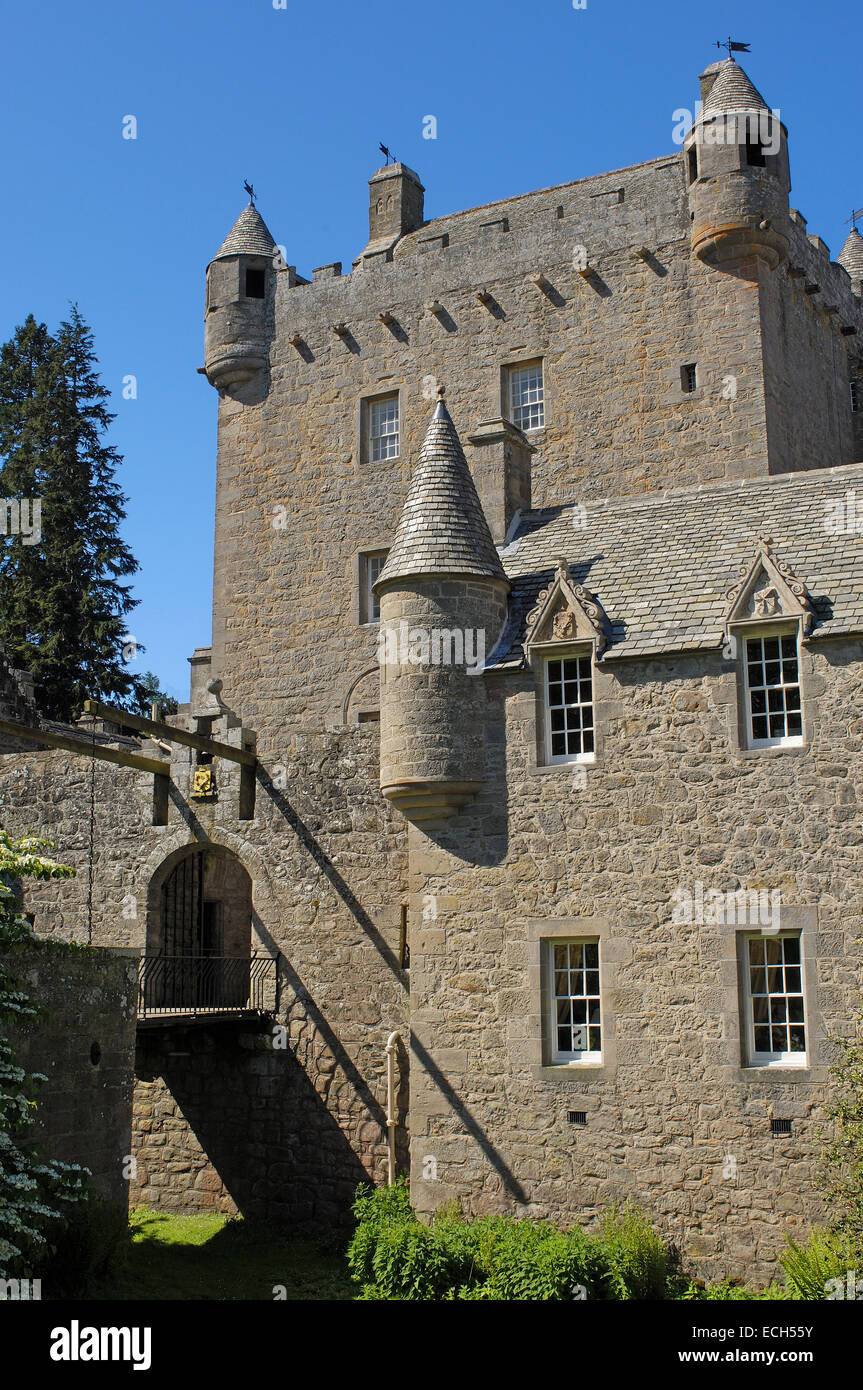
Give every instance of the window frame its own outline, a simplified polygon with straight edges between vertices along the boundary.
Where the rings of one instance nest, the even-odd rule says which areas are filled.
[[[396,389],[363,398],[361,409],[361,423],[363,439],[362,457],[367,464],[387,464],[397,461],[401,455],[401,442],[402,420],[400,392]],[[372,434],[375,409],[388,402],[394,402],[396,409],[396,432],[376,436]],[[375,442],[379,440],[396,438],[396,452],[375,457]]]
[[[595,657],[595,645],[586,641],[566,646],[546,647],[540,643],[536,649],[541,659],[540,692],[542,715],[542,756],[544,766],[553,767],[595,763],[597,755]],[[589,752],[552,754],[552,733],[560,733],[551,729],[551,716],[552,708],[549,697],[549,666],[552,661],[587,660],[590,679],[591,692],[590,707],[592,719],[593,747]],[[582,708],[587,707],[580,702],[576,706],[562,705],[553,708]],[[580,685],[582,678],[580,673],[577,678]]]
[[[378,578],[389,553],[388,549],[382,547],[359,553],[359,573],[358,616],[360,625],[378,625],[380,621],[379,601],[372,591],[372,584]],[[371,576],[371,562],[381,559],[381,564],[373,580]],[[377,615],[372,616],[377,605]]]
[[[548,1032],[548,1061],[551,1066],[582,1067],[599,1067],[604,1064],[603,1053],[605,1042],[605,1031],[602,986],[602,963],[601,938],[597,935],[572,936],[543,938],[542,945],[545,957],[544,964],[544,1002]],[[566,997],[597,1001],[599,1009],[599,1021],[597,1025],[585,1024],[584,1027],[598,1026],[600,1034],[600,1047],[598,1051],[589,1048],[576,1052],[560,1049],[557,1044],[557,1000]],[[596,946],[596,957],[597,993],[593,994],[558,996],[555,989],[555,952],[558,947],[584,946]],[[580,968],[585,978],[589,968],[583,964]]]
[[[771,933],[747,931],[738,934],[743,956],[742,965],[743,970],[745,1038],[743,1050],[743,1065],[750,1068],[807,1070],[811,1065],[810,1010],[808,1006],[806,986],[806,961],[804,951],[804,932],[798,928]],[[755,1021],[751,983],[750,942],[795,939],[798,943],[798,968],[800,976],[800,989],[789,994],[785,990],[756,997],[781,997],[785,999],[801,997],[805,1048],[802,1052],[758,1052],[755,1046]],[[785,982],[784,971],[786,967],[783,948],[783,986]]]
[[[504,369],[505,383],[505,407],[503,413],[507,420],[528,435],[537,433],[547,427],[547,395],[544,358],[536,357],[523,361],[506,364]],[[538,368],[540,382],[541,398],[538,403],[541,411],[541,422],[526,428],[516,418],[516,407],[513,400],[514,384],[519,374],[528,372]],[[522,405],[518,409],[531,409],[535,402],[526,407]]]
[[[741,663],[743,680],[742,686],[744,747],[749,751],[760,752],[776,749],[798,749],[805,746],[805,731],[801,661],[802,657],[800,624],[799,620],[778,619],[771,623],[760,623],[737,627],[736,634],[741,647],[739,659]],[[799,710],[801,729],[800,735],[785,735],[780,738],[755,739],[752,728],[751,689],[749,682],[749,665],[747,644],[750,639],[775,638],[781,642],[782,638],[793,635],[795,639],[797,674],[796,687],[799,694]],[[773,688],[787,689],[792,687],[784,685],[757,687],[766,690]],[[785,708],[786,721],[789,711]],[[769,709],[766,713],[769,722]]]

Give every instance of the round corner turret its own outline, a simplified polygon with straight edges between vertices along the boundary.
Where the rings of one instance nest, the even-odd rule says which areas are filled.
[[[510,585],[496,550],[453,423],[441,399],[429,426],[390,553],[374,587],[380,602],[379,660],[381,675],[381,792],[408,820],[430,827],[448,820],[478,792],[486,780],[486,697],[483,671],[505,625]]]
[[[208,268],[205,316],[205,373],[210,383],[220,391],[229,393],[248,382],[268,367],[271,343],[274,335],[275,265],[278,249],[255,206],[251,203],[244,211]]]
[[[729,60],[711,66],[701,77],[705,103],[683,145],[691,220],[691,245],[694,254],[706,264],[719,267],[755,257],[774,269],[787,258],[790,179],[786,131],[777,111],[771,111],[736,62]]]

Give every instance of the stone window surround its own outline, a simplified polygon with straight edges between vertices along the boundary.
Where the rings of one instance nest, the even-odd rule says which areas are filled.
[[[380,382],[382,389],[370,390],[359,398],[356,422],[356,457],[362,467],[385,468],[399,463],[403,456],[404,426],[402,391],[400,386],[385,386]],[[393,397],[396,399],[398,404],[399,434],[399,452],[394,456],[372,462],[370,446],[370,408],[371,403]]]
[[[806,1010],[806,995],[802,954],[802,934],[796,931],[783,930],[777,932],[753,931],[738,934],[738,944],[742,957],[742,971],[744,986],[741,1037],[741,1055],[747,1067],[784,1068],[804,1070],[808,1067],[809,1051],[809,1022]],[[802,997],[804,1038],[806,1046],[803,1052],[792,1053],[784,1049],[782,1056],[758,1054],[754,1046],[754,1029],[755,1025],[751,984],[751,978],[747,981],[747,966],[752,966],[752,955],[751,946],[753,942],[763,943],[770,940],[781,941],[796,940],[800,946],[801,987],[799,992]],[[783,998],[787,1004],[790,994],[783,989],[771,990],[767,979],[765,989],[769,998]],[[758,959],[762,958],[763,952],[759,949]]]
[[[515,369],[539,363],[542,370],[544,417],[544,426],[524,432],[526,437],[535,444],[541,443],[553,411],[553,390],[549,378],[548,365],[542,350],[538,348],[531,353],[526,344],[506,356],[500,365],[499,381],[500,417],[512,425],[510,390],[510,373]]]
[[[753,633],[757,630],[762,634],[775,624],[760,618],[757,623],[735,624],[729,635],[735,639],[736,653],[731,659],[733,666],[733,699],[728,700],[731,710],[730,727],[731,749],[736,756],[745,759],[798,756],[807,754],[813,740],[814,728],[815,700],[823,688],[823,680],[805,668],[812,665],[812,654],[800,630],[800,620],[786,617],[774,619],[777,633],[797,627],[799,663],[798,669],[802,716],[802,744],[754,748],[749,746],[748,733],[748,711],[746,705],[745,649],[744,640],[747,632]]]
[[[586,947],[593,945],[596,949],[597,968],[600,960],[600,943],[595,937],[575,937],[544,941],[545,989],[544,1002],[547,1012],[546,1024],[549,1038],[549,1061],[552,1066],[574,1063],[589,1066],[603,1064],[602,1039],[604,1019],[603,1001],[600,987],[595,993],[588,991],[586,983],[586,972],[588,968],[583,962],[577,969],[585,978],[585,989],[575,994],[558,995],[555,986],[556,967],[553,956],[558,945]],[[582,1001],[589,1006],[593,1002],[598,1002],[600,1013],[599,1027],[600,1033],[598,1050],[590,1046],[592,1039],[589,1031],[597,1026],[590,1018],[588,1006],[586,1021],[583,1027],[587,1045],[579,1051],[572,1049],[561,1049],[556,1033],[558,1026],[556,1004],[560,999]]]
[[[800,666],[802,661],[800,619],[777,619],[773,622],[764,620],[734,628],[734,634],[737,638],[740,696],[740,734],[747,750],[751,752],[762,752],[777,748],[782,749],[799,749],[806,745],[805,716]],[[787,742],[767,743],[757,745],[751,741],[750,724],[750,693],[746,647],[747,638],[779,638],[795,635],[797,646],[797,666],[798,676],[797,687],[800,693],[802,735],[789,737]]]
[[[602,742],[601,723],[606,675],[596,657],[596,644],[581,639],[567,643],[538,643],[531,648],[531,666],[534,677],[534,731],[531,758],[527,769],[530,774],[571,774],[575,767],[594,768],[602,761]],[[569,655],[584,655],[589,648],[591,652],[591,669],[593,693],[594,731],[593,757],[553,763],[546,762],[545,739],[546,714],[545,699],[545,659]]]
[[[528,1030],[527,1043],[529,1064],[534,1079],[568,1081],[581,1085],[586,1081],[613,1081],[616,1073],[615,1023],[607,1003],[617,985],[617,943],[621,938],[613,938],[607,917],[589,916],[557,919],[531,918],[527,920],[527,959],[529,994]],[[596,939],[599,944],[600,993],[602,1028],[602,1062],[555,1063],[550,1060],[553,1052],[548,1001],[546,955],[547,944],[557,939]]]
[[[708,384],[707,378],[708,373],[697,350],[693,348],[688,355],[682,356],[676,365],[662,370],[661,378],[666,388],[666,393],[659,402],[666,405],[698,402],[706,397]],[[683,379],[683,369],[684,365],[696,365],[696,387],[690,391],[684,390]]]
[[[721,935],[720,969],[722,989],[722,1012],[727,1024],[725,1045],[734,1051],[726,1063],[732,1081],[745,1084],[753,1081],[794,1085],[805,1082],[821,1085],[826,1081],[829,1062],[827,1037],[821,1005],[817,969],[817,908],[813,906],[794,906],[782,903],[781,908],[780,933],[799,932],[801,943],[802,980],[807,1042],[806,1066],[754,1063],[748,1060],[746,1030],[748,989],[746,940],[755,934],[750,925],[727,925],[717,928]]]
[[[607,917],[586,916],[562,918],[529,918],[526,922],[529,1002],[526,1039],[528,1063],[534,1080],[568,1081],[578,1085],[587,1082],[615,1082],[617,1066],[616,1021],[612,1002],[618,986],[618,964],[631,958],[628,943],[620,933],[614,934]],[[781,1089],[802,1084],[824,1085],[827,1080],[830,1057],[817,973],[817,907],[781,905],[781,931],[800,932],[803,994],[807,1034],[806,1066],[750,1064],[744,1052],[745,1045],[747,938],[754,934],[750,925],[727,925],[716,928],[720,935],[718,966],[723,1034],[721,1066],[731,1083],[748,1088],[753,1083]],[[551,1062],[550,1023],[546,996],[544,944],[558,939],[593,938],[599,940],[603,1049],[603,1064],[577,1063],[573,1065]]]
[[[354,625],[374,629],[379,628],[379,621],[368,617],[366,613],[366,586],[367,578],[366,561],[373,556],[387,553],[391,542],[388,539],[385,543],[365,547],[353,556],[351,571],[352,601],[352,620]]]
[[[551,766],[591,765],[595,762],[596,729],[594,668],[595,664],[595,643],[573,643],[571,647],[560,652],[544,650],[541,643],[535,649],[541,669],[540,676],[543,726],[540,734],[544,764]],[[549,674],[548,668],[551,661],[581,660],[588,659],[590,675],[590,710],[593,720],[593,736],[594,748],[589,752],[577,754],[556,755],[551,752],[551,706],[548,700]],[[578,700],[575,708],[585,708]],[[554,708],[569,708],[569,706],[558,706]]]

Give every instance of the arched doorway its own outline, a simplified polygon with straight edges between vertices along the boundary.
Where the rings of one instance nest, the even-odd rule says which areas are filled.
[[[151,889],[145,961],[144,1004],[145,1012],[192,1012],[234,1010],[252,1007],[252,882],[244,866],[231,852],[219,846],[195,847],[171,860],[156,873]]]

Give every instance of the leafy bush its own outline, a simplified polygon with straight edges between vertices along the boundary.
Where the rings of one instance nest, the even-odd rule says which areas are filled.
[[[764,1301],[787,1300],[793,1297],[787,1286],[772,1284],[763,1290],[757,1290],[736,1283],[728,1278],[719,1283],[706,1285],[692,1279],[679,1295],[680,1300],[711,1301]]]
[[[609,1271],[609,1297],[620,1300],[637,1300],[660,1299],[665,1298],[669,1267],[669,1253],[664,1243],[640,1209],[630,1203],[622,1207],[612,1207],[604,1216],[600,1224],[599,1238]]]
[[[454,1208],[442,1209],[428,1227],[420,1223],[410,1207],[407,1184],[400,1182],[391,1188],[359,1191],[353,1208],[358,1224],[347,1255],[352,1276],[364,1286],[361,1299],[564,1301],[583,1298],[662,1297],[668,1254],[662,1242],[635,1208],[611,1214],[601,1239],[592,1239],[579,1229],[564,1232],[547,1222],[488,1215],[469,1222]]]
[[[37,1083],[44,1078],[19,1066],[9,1040],[0,1036],[0,1277],[27,1277],[54,1248],[55,1233],[61,1230],[75,1204],[83,1198],[87,1170],[55,1161],[39,1162],[25,1134],[34,1121],[36,1104],[32,1097]],[[47,842],[30,837],[15,841],[0,827],[0,951],[10,954],[35,941],[28,921],[20,914],[14,885],[24,876],[45,880],[72,877],[75,871],[42,855]],[[0,1027],[11,1025],[19,1029],[37,1019],[39,1010],[8,973],[0,969]]]
[[[805,1300],[822,1300],[826,1298],[828,1279],[844,1279],[846,1272],[855,1265],[854,1243],[846,1236],[816,1227],[811,1231],[807,1244],[802,1247],[786,1236],[786,1248],[779,1256],[779,1261],[785,1272],[786,1278],[793,1291],[793,1297]]]
[[[496,1239],[490,1251],[484,1297],[505,1300],[571,1301],[576,1297],[598,1296],[605,1273],[601,1250],[580,1230],[563,1232],[548,1223],[497,1218]]]
[[[357,1222],[357,1227],[349,1246],[347,1256],[349,1269],[353,1278],[364,1285],[374,1280],[373,1260],[381,1233],[389,1226],[408,1225],[416,1222],[416,1218],[410,1206],[409,1189],[404,1179],[399,1178],[393,1186],[375,1189],[359,1186],[352,1209]]]

